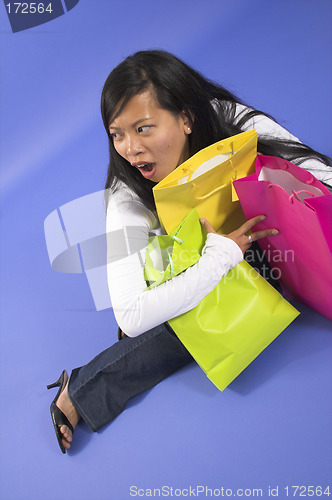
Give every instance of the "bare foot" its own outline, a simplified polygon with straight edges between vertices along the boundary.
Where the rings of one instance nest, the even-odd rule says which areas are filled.
[[[73,405],[69,397],[68,392],[68,380],[66,386],[60,395],[56,403],[56,405],[65,415],[73,427],[74,430],[80,418],[79,414]],[[62,443],[65,449],[69,449],[71,445],[72,439],[72,432],[67,425],[60,426],[60,431],[63,435]]]

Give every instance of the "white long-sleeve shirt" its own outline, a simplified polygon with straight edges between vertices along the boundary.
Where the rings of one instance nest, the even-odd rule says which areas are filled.
[[[148,290],[144,277],[145,254],[149,236],[153,234],[161,234],[160,224],[156,214],[145,207],[139,197],[123,184],[110,197],[107,210],[108,260],[107,272],[109,289],[115,317],[121,329],[128,335],[134,337],[166,321],[192,309],[209,293],[210,293],[224,276],[244,258],[242,252],[236,243],[230,239],[216,234],[208,234],[205,247],[198,262],[184,272],[159,286]],[[259,135],[278,137],[298,141],[292,134],[265,116],[257,116],[246,122],[245,131],[254,128]],[[307,160],[300,165],[311,172],[320,180],[332,185],[332,169],[315,160]],[[248,108],[237,104],[237,118]],[[114,259],[114,249],[118,255]],[[125,241],[122,234],[126,234]]]

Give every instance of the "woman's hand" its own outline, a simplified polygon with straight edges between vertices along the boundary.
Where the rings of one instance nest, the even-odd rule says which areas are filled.
[[[261,221],[267,219],[262,214],[261,216],[257,216],[247,221],[239,228],[231,233],[227,235],[221,235],[231,239],[239,246],[243,254],[250,247],[253,242],[265,237],[278,234],[278,230],[274,229],[268,229],[260,231],[255,232],[248,236],[245,234],[256,224]],[[218,234],[214,230],[210,223],[206,219],[202,218],[200,220],[204,227],[207,233],[213,233]]]

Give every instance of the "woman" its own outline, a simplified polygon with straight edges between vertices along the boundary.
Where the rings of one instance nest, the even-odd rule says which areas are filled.
[[[94,432],[122,412],[130,398],[152,387],[170,374],[193,359],[174,334],[167,321],[195,307],[217,284],[223,276],[240,262],[252,242],[269,235],[278,234],[276,229],[254,232],[249,237],[245,235],[261,218],[257,216],[229,235],[217,235],[207,220],[201,220],[208,234],[205,249],[198,263],[166,283],[147,291],[143,272],[145,251],[137,251],[124,258],[113,259],[112,250],[116,244],[113,238],[119,229],[125,232],[129,225],[135,228],[135,238],[127,237],[127,245],[145,249],[150,234],[162,234],[152,195],[152,187],[188,158],[201,149],[217,141],[252,128],[258,132],[258,152],[286,158],[300,164],[312,172],[319,179],[331,186],[332,177],[331,160],[301,143],[267,115],[245,105],[226,89],[209,81],[174,56],[162,51],[141,51],[126,59],[111,72],[104,85],[101,100],[102,117],[109,141],[110,158],[106,187],[111,193],[107,201],[108,263],[108,280],[114,313],[120,328],[119,342],[104,351],[85,366],[73,370],[69,380],[65,370],[58,381],[48,387],[60,387],[51,407],[52,419],[60,447],[63,453],[70,447],[74,428],[81,416]]]

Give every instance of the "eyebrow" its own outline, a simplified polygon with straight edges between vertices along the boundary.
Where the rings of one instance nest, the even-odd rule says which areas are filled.
[[[141,119],[140,119],[135,122],[130,126],[134,127],[138,125],[138,124],[147,120],[149,120],[153,118],[151,117],[146,117]],[[110,125],[109,127],[109,131],[111,129],[116,130],[120,130],[120,128],[119,127],[115,127]]]

